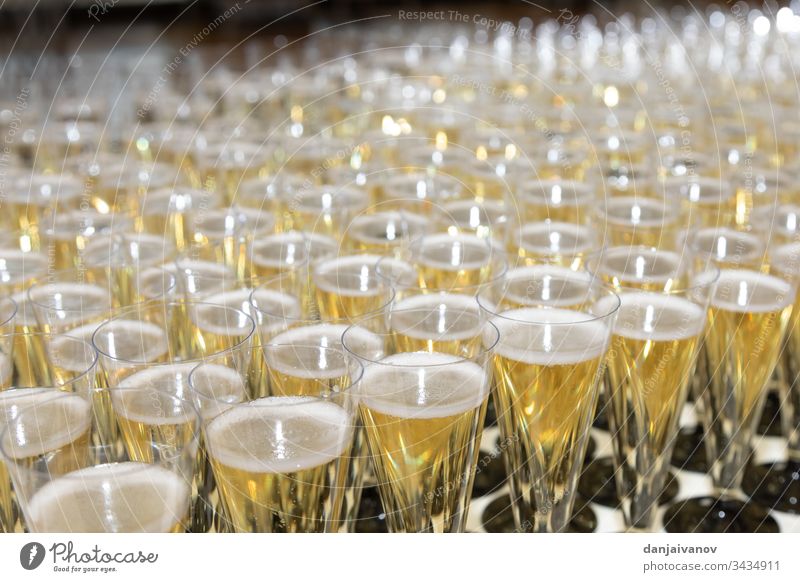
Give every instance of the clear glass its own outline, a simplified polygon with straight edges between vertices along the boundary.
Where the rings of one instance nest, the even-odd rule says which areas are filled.
[[[333,532],[350,530],[356,517],[363,473],[362,437],[356,420],[354,391],[361,377],[361,365],[343,350],[312,345],[272,343],[258,348],[235,350],[206,360],[192,371],[189,378],[192,394],[203,417],[205,444],[220,495],[218,512],[225,515],[232,532]]]
[[[390,322],[400,317],[398,330],[409,331],[402,321],[403,316],[419,315],[405,311],[393,311],[388,322],[385,315],[374,315],[359,321],[345,331],[342,340],[344,347],[363,362],[365,369],[358,393],[361,418],[389,528],[393,532],[464,532],[469,502],[491,384],[490,357],[498,332],[491,324],[480,330],[484,345],[472,350],[466,339],[456,354],[438,351],[438,343],[428,343],[418,351],[407,351],[395,341],[396,336]],[[383,345],[363,341],[366,333],[382,337]],[[447,336],[452,321],[445,320],[441,335]]]
[[[636,531],[651,531],[656,525],[656,512],[665,484],[682,413],[695,372],[698,355],[703,342],[707,309],[719,275],[719,268],[683,254],[676,264],[668,251],[654,251],[640,262],[635,255],[629,264],[634,273],[620,273],[615,248],[589,256],[586,267],[597,276],[612,282],[621,302],[614,326],[612,342],[608,355],[604,392],[615,467],[614,477],[627,528]],[[670,274],[663,271],[663,265],[674,265],[674,271]],[[613,257],[610,266],[605,261],[607,252]],[[649,285],[635,285],[646,279]],[[632,278],[634,286],[625,285]],[[660,289],[658,280],[665,285]]]
[[[503,284],[484,290],[478,297],[480,304],[499,331],[500,338],[494,351],[493,364],[495,378],[494,399],[502,438],[511,445],[503,450],[511,488],[512,507],[517,531],[554,532],[566,531],[572,513],[578,477],[582,468],[589,430],[598,400],[599,382],[620,300],[612,290],[586,277],[581,295],[569,300],[570,306],[563,305],[563,297],[540,291],[526,295],[527,305],[520,307],[516,297],[507,293]],[[544,271],[535,276],[541,279],[536,287],[545,290],[549,274]]]
[[[29,531],[42,533],[117,532],[139,532],[160,533],[184,531],[189,509],[191,476],[199,437],[199,416],[191,403],[152,391],[117,392],[117,412],[126,444],[124,456],[104,445],[92,445],[91,403],[76,393],[61,393],[45,398],[35,397],[31,403],[17,411],[0,438],[0,451],[13,483],[15,495]]]

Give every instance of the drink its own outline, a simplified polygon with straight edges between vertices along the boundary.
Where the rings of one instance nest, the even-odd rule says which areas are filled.
[[[397,353],[365,367],[359,395],[361,414],[390,530],[396,532],[463,531],[489,391],[488,376],[477,363],[446,354],[436,353]]]
[[[178,532],[183,530],[182,523],[188,510],[189,488],[180,476],[159,466],[135,462],[124,462],[99,465],[78,470],[56,478],[43,487],[31,498],[26,517],[32,532],[98,532],[155,533]]]
[[[329,530],[339,519],[346,467],[352,435],[352,421],[346,410],[334,403],[310,397],[272,397],[260,399],[229,409],[210,422],[206,429],[206,441],[215,477],[236,532],[319,532]]]
[[[687,261],[679,253],[643,247],[612,247],[600,252],[588,260],[586,267],[614,288],[634,288],[646,291],[670,291],[687,288]]]
[[[438,234],[424,237],[412,246],[413,259],[419,275],[419,286],[423,288],[444,290],[461,287],[471,287],[488,282],[499,275],[496,260],[500,252],[487,241],[471,235],[460,235]]]
[[[315,288],[316,302],[322,319],[337,320],[356,317],[379,310],[388,302],[389,289],[385,280],[377,275],[376,266],[381,257],[376,254],[344,256],[322,262],[316,265],[312,273],[312,281]]]
[[[423,351],[472,357],[481,349],[482,335],[481,335],[484,318],[474,297],[447,293],[432,293],[409,296],[399,301],[392,306],[390,314],[390,326],[395,350],[401,352]]]
[[[60,392],[54,388],[23,388],[0,392],[0,432],[3,436],[2,449],[12,462],[25,466],[33,466],[38,456],[47,455],[53,471],[64,472],[73,470],[86,463],[91,424],[91,404],[81,396]],[[6,463],[0,460],[0,531],[16,532],[18,511],[12,492],[12,483]],[[12,436],[4,429],[26,409],[26,420],[30,419],[31,427]]]
[[[606,389],[608,418],[618,472],[617,479],[619,496],[623,503],[627,525],[637,529],[648,530],[652,527],[655,513],[667,474],[666,467],[671,456],[680,418],[693,375],[706,315],[705,306],[678,295],[640,292],[627,292],[620,295],[621,303],[609,352]]]
[[[588,300],[591,284],[591,277],[586,271],[575,271],[566,267],[547,265],[537,265],[509,270],[507,277],[503,297],[506,304],[516,307],[535,306],[545,306],[567,308],[579,308]]]
[[[601,370],[607,347],[610,329],[604,321],[584,313],[557,308],[540,308],[526,307],[502,312],[491,320],[498,328],[500,335],[493,360],[496,383],[496,408],[500,413],[498,420],[503,438],[512,443],[505,451],[513,499],[521,499],[513,507],[518,528],[551,531],[565,527],[570,515],[579,471],[585,450],[587,432],[593,416],[598,395],[598,374]]]
[[[563,222],[545,221],[524,224],[520,227],[517,240],[511,240],[510,250],[522,259],[529,263],[542,262],[548,262],[577,269],[583,264],[585,256],[595,248],[596,242],[596,235],[591,227]]]
[[[682,223],[681,208],[664,200],[633,197],[617,197],[609,200],[598,212],[599,224],[598,229],[607,230],[609,246],[624,246],[639,245],[667,249],[675,248],[678,243],[679,232],[688,225]]]

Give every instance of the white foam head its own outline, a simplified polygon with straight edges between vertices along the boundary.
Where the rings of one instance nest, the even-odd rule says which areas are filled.
[[[730,262],[739,261],[748,262],[760,259],[766,250],[765,244],[760,237],[753,233],[740,231],[730,228],[724,227],[720,228],[707,228],[696,231],[691,238],[691,247],[693,251],[709,255],[716,260]]]
[[[670,251],[621,247],[615,247],[606,250],[601,257],[602,263],[589,268],[596,269],[599,275],[615,278],[624,284],[628,283],[649,284],[665,284],[683,275],[685,271],[685,264],[680,254]]]
[[[800,274],[800,242],[794,242],[778,246],[770,250],[770,262],[775,271],[784,275],[795,276]]]
[[[668,201],[637,197],[616,197],[608,200],[602,211],[607,222],[619,226],[627,226],[641,228],[649,228],[668,227],[674,224],[680,216],[680,209],[673,203]]]
[[[153,323],[135,320],[119,319],[112,319],[104,324],[93,336],[93,342],[96,348],[104,355],[103,366],[113,368],[124,368],[131,362],[155,362],[169,352],[169,343],[166,330],[160,326]]]
[[[544,255],[557,254],[577,254],[590,251],[595,241],[593,233],[590,228],[576,224],[560,222],[546,222],[525,223],[521,228],[519,238],[519,246],[524,250]]]
[[[239,310],[247,314],[252,316],[251,311],[253,306],[250,302],[250,298],[252,290],[248,288],[239,288],[237,289],[213,293],[203,297],[201,302],[223,307],[228,307]]]
[[[253,331],[254,323],[251,317],[239,309],[225,308],[217,304],[198,303],[190,306],[191,318],[197,328],[205,332],[227,337],[239,337],[247,335]]]
[[[353,420],[345,409],[336,404],[311,397],[271,397],[258,399],[232,408],[221,414],[209,423],[206,430],[206,443],[211,457],[218,463],[246,472],[277,474],[311,469],[330,462],[341,456],[351,442]]]
[[[186,386],[188,373],[184,373],[180,380],[173,378],[172,384],[167,377],[162,385],[149,385],[145,382],[139,382],[133,381],[133,386],[137,389],[131,389],[130,384],[111,389],[111,400],[116,414],[131,421],[153,426],[183,425],[192,422],[194,417],[190,406]],[[180,397],[185,398],[184,402],[173,400]]]
[[[420,234],[426,230],[429,222],[427,218],[412,213],[387,211],[361,215],[353,218],[348,229],[348,235],[358,241],[370,244],[396,244]]]
[[[342,349],[341,337],[349,325],[320,323],[290,329],[271,338],[264,355],[268,366],[283,374],[299,378],[318,379],[327,379],[340,377],[347,374],[348,370],[342,351],[329,351],[329,348]],[[382,349],[383,344],[380,338],[363,328],[356,328],[354,340],[367,349]],[[321,365],[325,365],[323,369],[319,369]]]
[[[56,312],[56,317],[59,324],[76,323],[110,310],[112,305],[110,290],[93,284],[64,282],[62,283],[51,283],[38,287],[32,287],[29,291],[29,298],[34,304],[45,308],[49,311]]]
[[[304,239],[290,233],[281,233],[262,237],[252,243],[250,254],[251,261],[256,265],[268,268],[277,269],[289,265],[300,265],[308,261],[308,248]]]
[[[56,388],[13,388],[0,391],[0,432],[1,434],[7,421],[16,417],[19,412],[29,406],[44,402],[62,393]]]
[[[366,366],[359,387],[360,402],[363,406],[380,413],[400,418],[415,419],[446,418],[472,410],[484,403],[490,389],[487,373],[478,364],[452,355],[433,352],[409,352],[387,356],[379,362]]]
[[[189,379],[193,399],[203,420],[208,421],[232,406],[247,400],[247,385],[238,371],[223,365],[211,363],[203,363],[192,370]]]
[[[545,305],[555,307],[571,306],[581,302],[587,298],[592,280],[591,276],[588,272],[576,271],[569,268],[555,265],[533,265],[510,270],[507,274],[506,298],[521,305]],[[517,290],[520,283],[525,286],[524,291]]]
[[[426,236],[419,241],[417,248],[416,261],[420,264],[430,267],[449,271],[472,270],[479,269],[489,264],[495,249],[484,239],[470,234],[435,234]]]
[[[610,329],[606,321],[585,313],[565,309],[527,307],[505,311],[491,320],[501,334],[495,349],[495,353],[506,358],[529,364],[548,366],[563,365],[572,365],[600,358],[605,354],[610,334]]]
[[[67,336],[56,335],[51,337],[49,342],[46,346],[47,356],[53,366],[75,373],[85,373],[96,361],[96,351],[91,347],[92,336],[99,324],[88,324],[69,331]],[[76,338],[82,340],[87,343],[75,342]]]
[[[591,186],[580,182],[567,180],[543,180],[528,185],[521,189],[519,193],[520,197],[530,203],[552,207],[565,206],[580,206],[588,204],[594,200],[595,194]]]
[[[18,407],[18,413],[13,422],[18,423],[13,432],[16,437],[12,443],[10,432],[4,433],[2,448],[9,457],[16,459],[39,456],[67,446],[90,429],[92,420],[91,403],[79,395],[55,390],[36,390],[26,397],[25,408],[21,408],[22,402],[16,401],[12,404]],[[9,406],[9,402],[5,402],[5,407]]]
[[[95,466],[79,470],[53,480],[39,490],[30,500],[28,515],[32,530],[41,532],[70,531],[75,533],[100,531],[121,532],[167,533],[184,518],[188,510],[190,491],[188,484],[178,475],[157,465],[131,462],[122,462]]]
[[[659,293],[637,292],[619,294],[620,306],[614,328],[615,335],[643,341],[676,341],[696,337],[703,332],[706,318],[704,308],[683,297]],[[605,313],[612,309],[616,301],[616,297],[608,296],[599,300],[594,307],[598,313]]]
[[[766,313],[780,310],[793,303],[795,296],[795,291],[791,284],[783,279],[755,271],[735,269],[722,269],[720,273],[715,292],[711,300],[712,307],[722,310],[743,313]]]
[[[317,288],[325,292],[350,297],[368,297],[382,294],[382,287],[376,282],[377,277],[376,266],[382,256],[371,254],[339,256],[338,258],[318,263],[312,274],[313,281]]]
[[[177,397],[190,399],[188,379],[191,372],[197,364],[196,362],[186,362],[184,363],[162,364],[149,367],[134,373],[124,378],[117,386],[124,388],[154,389],[164,391]]]
[[[297,319],[301,317],[302,313],[300,300],[295,296],[288,293],[272,289],[259,288],[252,292],[250,303],[255,306],[257,310],[267,314],[283,318]]]
[[[13,285],[26,282],[44,275],[47,271],[49,261],[47,256],[38,252],[27,252],[15,249],[0,249],[0,284],[9,284]]]
[[[483,322],[479,305],[475,297],[466,295],[446,293],[432,293],[409,296],[395,303],[391,309],[391,327],[396,332],[413,338],[425,340],[434,339],[441,341],[455,341],[473,338],[480,334]]]

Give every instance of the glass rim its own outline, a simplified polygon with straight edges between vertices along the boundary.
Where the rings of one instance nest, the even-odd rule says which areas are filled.
[[[0,310],[2,307],[3,303],[7,304],[10,308],[10,314],[7,318],[0,320],[0,328],[13,321],[19,311],[19,307],[17,303],[10,294],[4,297],[0,297]]]
[[[290,316],[260,308],[254,301],[255,294],[261,291],[276,291],[287,297],[296,298],[298,297],[280,288],[273,290],[266,286],[287,277],[297,276],[297,272],[286,272],[262,281],[257,286],[252,288],[248,298],[248,302],[258,314],[293,322],[298,323],[307,323],[311,324],[322,323],[336,324],[345,321],[352,324],[353,318],[345,316],[333,319],[327,318],[316,319],[303,316],[299,317]],[[377,278],[385,283],[388,297],[380,306],[367,312],[358,315],[357,318],[366,317],[384,312],[394,302],[396,295],[395,287],[389,282],[378,276],[376,271]],[[353,274],[354,277],[359,275]]]
[[[702,269],[698,269],[691,281],[696,282],[689,285],[667,290],[653,290],[636,287],[635,283],[628,280],[623,281],[618,285],[610,286],[615,290],[651,292],[663,295],[675,295],[688,293],[713,286],[718,281],[721,270],[713,261],[703,260]],[[584,260],[583,269],[595,280],[607,285],[602,278],[603,274],[601,270],[593,270],[591,266],[594,259],[605,256],[609,252],[628,250],[629,254],[639,251],[655,254],[666,253],[677,255],[679,262],[676,275],[679,276],[687,272],[686,264],[691,265],[694,257],[676,251],[643,245],[635,245],[631,246],[617,245],[619,246],[604,247],[586,255]],[[696,281],[705,276],[706,280],[697,283]]]
[[[384,261],[393,260],[403,261],[418,271],[418,263],[415,259],[418,255],[420,246],[425,238],[435,237],[444,241],[448,238],[454,240],[467,238],[489,249],[490,253],[489,259],[486,264],[495,267],[500,267],[497,269],[493,268],[491,276],[487,280],[477,284],[457,287],[451,287],[451,289],[480,289],[485,286],[493,284],[505,277],[510,268],[511,263],[509,259],[511,253],[502,247],[502,242],[479,236],[471,232],[460,232],[454,235],[446,232],[422,234],[412,239],[408,245],[409,257],[401,258],[389,256],[383,256],[376,264],[376,273],[381,277],[389,281],[391,285],[399,288],[401,285],[380,272],[380,266]],[[433,290],[442,289],[434,286]]]
[[[100,323],[92,334],[92,344],[98,355],[109,360],[134,366],[158,366],[197,362],[211,357],[238,349],[251,339],[258,326],[253,318],[242,310],[231,306],[192,300],[163,302],[159,300],[152,300],[119,309],[112,313],[112,317],[108,318]],[[217,352],[177,361],[160,363],[120,358],[110,355],[98,347],[96,339],[103,328],[112,323],[124,320],[127,313],[139,313],[145,308],[153,307],[162,309],[181,308],[188,306],[200,306],[237,312],[251,323],[250,328],[245,337],[232,346]],[[126,321],[143,321],[140,319],[129,319]],[[160,327],[165,328],[169,325],[166,323]]]
[[[40,331],[24,332],[12,332],[0,334],[0,338],[11,338],[31,336],[38,337],[45,337],[63,339],[72,342],[80,342],[89,348],[91,355],[91,362],[86,369],[78,373],[63,384],[54,386],[64,388],[76,383],[89,375],[97,366],[99,362],[99,353],[91,342],[68,334],[70,330],[66,332],[48,332]],[[35,387],[21,387],[13,386],[10,388],[18,388],[29,389]]]
[[[86,310],[91,313],[113,310],[113,296],[111,289],[111,279],[102,265],[84,265],[80,267],[74,267],[66,269],[57,270],[33,282],[25,292],[27,301],[32,305],[48,311],[57,311],[70,312]],[[62,309],[36,299],[34,295],[43,292],[47,298],[51,295],[43,291],[49,287],[56,286],[61,284],[90,285],[108,291],[108,295],[112,300],[108,307],[94,309],[85,307],[78,309]],[[59,277],[83,273],[90,271],[102,273],[102,284],[98,285],[87,281],[82,277],[77,277],[72,280],[59,280]]]
[[[356,364],[355,372],[350,374],[346,387],[338,389],[334,394],[348,394],[360,382],[363,377],[365,367],[357,357],[342,346],[325,346],[303,343],[273,343],[270,342],[256,346],[241,347],[240,350],[246,351],[248,355],[259,354],[263,359],[264,364],[269,368],[266,358],[267,348],[300,348],[317,351],[322,350],[340,354],[346,357],[345,363],[349,374],[351,365]],[[221,365],[227,369],[239,373],[235,368],[219,363],[227,354],[220,353],[204,359],[196,364],[189,373],[187,381],[190,392],[193,396],[201,398],[205,401],[218,402],[224,398],[213,398],[200,393],[195,387],[197,375],[204,367]],[[257,401],[265,397],[258,397],[235,403],[226,402],[234,405]],[[313,398],[319,398],[319,396],[308,395]],[[323,394],[322,389],[319,394]]]
[[[343,332],[341,340],[342,347],[356,359],[367,362],[371,365],[382,365],[400,368],[437,368],[465,362],[476,362],[492,354],[500,340],[500,332],[496,325],[489,320],[482,322],[477,336],[481,336],[481,347],[479,353],[469,357],[441,352],[415,351],[411,352],[396,352],[407,354],[423,354],[440,353],[444,355],[453,357],[454,361],[435,364],[420,365],[416,364],[403,364],[385,363],[384,359],[395,354],[385,354],[379,359],[369,358],[359,354],[348,347],[347,337],[351,330],[359,329],[366,330],[384,339],[385,333],[377,334],[364,325],[359,325],[367,318],[363,318],[352,324]],[[493,339],[488,347],[483,340],[483,336],[488,330],[494,330]]]
[[[606,200],[604,204],[597,205],[593,211],[595,216],[604,219],[610,228],[632,228],[653,229],[674,227],[685,213],[685,209],[667,204],[667,200],[642,196],[614,196]],[[648,204],[652,203],[662,210],[662,215],[658,218],[635,224],[626,219],[620,219],[608,215],[609,207],[617,203],[630,203],[627,208],[640,205],[640,203]]]
[[[495,318],[513,322],[523,325],[539,325],[562,326],[587,324],[607,319],[614,316],[621,306],[621,300],[619,294],[609,285],[593,277],[588,285],[602,290],[606,297],[614,297],[613,307],[601,315],[594,315],[590,313],[562,307],[534,306],[518,306],[500,311],[498,306],[480,294],[477,298],[480,306],[490,317],[490,321]],[[538,309],[544,311],[548,311],[556,309],[570,311],[587,317],[578,321],[565,322],[529,321],[503,315],[509,311],[517,311],[526,309]]]
[[[56,479],[71,478],[84,480],[86,476],[75,476],[75,472],[99,466],[127,463],[138,465],[130,468],[132,473],[138,472],[152,466],[161,466],[166,462],[170,462],[181,456],[186,449],[198,443],[201,432],[201,415],[193,401],[155,388],[124,387],[109,389],[97,389],[96,393],[107,390],[111,395],[114,391],[147,393],[156,392],[160,395],[189,406],[186,411],[191,411],[192,417],[192,442],[181,445],[180,450],[176,455],[168,457],[161,457],[160,461],[147,462],[143,461],[117,461],[93,462],[88,465],[61,475],[53,475],[49,469],[38,469],[27,466],[21,468],[26,472],[46,476],[49,481]],[[20,409],[18,414],[4,425],[0,431],[0,460],[6,463],[18,467],[23,459],[18,459],[9,455],[6,449],[11,440],[5,437],[12,432],[14,423],[19,421],[20,415],[33,410],[42,404],[47,404],[70,397],[77,397],[89,404],[89,426],[87,430],[90,434],[94,430],[92,394],[87,395],[61,390],[57,387],[40,387],[44,389],[55,389],[51,397],[38,404],[31,404]],[[92,443],[90,438],[90,443],[85,446],[90,450],[107,452],[113,446],[108,444],[98,444]],[[74,439],[69,442],[56,448],[60,449],[73,446]],[[50,452],[46,450],[43,454]]]

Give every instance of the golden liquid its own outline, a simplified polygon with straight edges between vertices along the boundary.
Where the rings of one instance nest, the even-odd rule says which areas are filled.
[[[508,272],[506,287],[503,293],[503,302],[510,307],[543,306],[578,309],[586,302],[590,292],[591,280],[590,276],[584,272],[576,272],[566,267],[562,267],[546,265],[538,265],[514,269]]]
[[[494,354],[495,400],[501,434],[511,444],[505,452],[514,497],[525,502],[514,506],[518,528],[549,531],[566,524],[571,511],[578,474],[583,461],[587,435],[598,397],[598,374],[604,361],[607,332],[606,325],[598,321],[585,323],[586,315],[560,309],[523,308],[504,313],[510,320],[493,319],[500,332],[500,341]],[[560,325],[551,326],[524,323],[549,320]],[[550,523],[555,517],[559,523]]]
[[[349,326],[341,324],[317,324],[293,328],[273,338],[270,342],[276,346],[267,351],[264,358],[255,358],[255,363],[265,366],[268,387],[260,395],[283,396],[318,396],[323,393],[336,393],[351,388],[351,377],[345,360],[336,352],[325,348],[341,349],[341,336]],[[342,512],[343,523],[337,529],[354,530],[367,461],[367,454],[363,431],[359,425],[354,430],[352,451],[344,484],[344,504]],[[361,329],[350,331],[360,349],[371,350],[370,354],[383,349],[383,343],[380,337]],[[250,378],[260,376],[260,372],[251,372]],[[320,360],[325,362],[325,370],[320,369]],[[308,347],[318,345],[320,349]]]
[[[18,325],[15,329],[16,334],[13,341],[13,355],[16,381],[16,385],[23,387],[44,386],[51,385],[52,381],[42,336],[36,333],[40,329],[35,325]]]
[[[317,286],[315,296],[321,317],[330,320],[353,319],[378,310],[386,304],[386,296],[382,293],[365,295],[359,294],[352,294],[344,289],[337,293]]]
[[[189,376],[196,363],[179,363],[170,365],[157,365],[128,376],[119,386],[126,389],[137,388],[135,391],[108,391],[110,395],[108,402],[119,428],[125,450],[133,461],[153,462],[153,443],[159,443],[158,449],[164,454],[178,455],[183,448],[191,445],[195,435],[193,418],[181,410],[176,410],[173,398],[159,397],[159,393],[195,402],[202,418],[207,421],[225,406],[217,406],[214,399],[229,400],[230,404],[240,401],[245,396],[238,374],[221,366],[205,367],[211,375],[204,376],[198,393],[208,397],[198,401],[189,387]],[[192,532],[228,531],[229,522],[219,497],[202,436],[199,440],[192,481],[191,506],[188,527]],[[235,382],[230,383],[231,374]]]
[[[607,236],[608,246],[633,246],[638,245],[663,249],[674,249],[678,242],[678,236],[685,225],[680,223],[679,216],[667,201],[633,198],[616,198],[604,208],[605,218],[598,227],[602,230],[605,226]]]
[[[476,364],[439,353],[425,354],[400,353],[389,357],[365,371],[360,410],[377,480],[390,528],[392,532],[462,531],[466,521],[469,497],[488,398],[488,383],[482,369]],[[428,369],[423,374],[415,365],[446,364],[439,370]],[[392,363],[411,366],[407,368],[384,366]],[[419,386],[424,375],[425,387]]]
[[[247,319],[240,315],[218,307],[214,309],[207,306],[194,305],[190,307],[190,316],[192,325],[189,336],[189,345],[179,352],[185,354],[185,358],[194,358],[215,354],[245,343],[251,337],[254,327],[252,320]]]
[[[318,361],[302,362],[304,358],[322,357],[320,351],[314,350],[303,350],[303,353],[294,353],[292,346],[286,346],[286,349],[273,350],[266,356],[267,370],[270,388],[270,395],[279,396],[317,396],[328,390],[335,390],[345,388],[350,385],[349,376],[344,360],[329,362],[329,368],[325,370],[318,370]],[[330,357],[337,358],[331,352]],[[346,329],[346,326],[336,326],[341,327]]]
[[[32,388],[28,391],[24,389],[25,395],[19,395],[19,390],[10,400],[0,399],[0,432],[6,429],[6,419],[16,417],[16,412],[30,406],[41,406],[42,422],[41,427],[29,434],[23,452],[30,455],[17,457],[14,462],[23,470],[41,465],[38,462],[43,456],[47,458],[47,467],[51,474],[57,475],[72,471],[86,465],[89,459],[90,431],[89,427],[90,423],[88,406],[81,398],[76,396],[74,401],[77,405],[73,411],[71,406],[56,410],[57,404],[63,402],[66,406],[66,401],[59,398],[52,400],[58,394],[57,390]],[[0,459],[0,532],[22,532],[22,518],[13,489],[12,481],[5,462]],[[51,410],[53,415],[50,422],[46,422]],[[63,397],[71,402],[71,397]]]
[[[301,237],[289,237],[284,234],[279,234],[266,237],[260,237],[254,241],[252,247],[248,252],[249,268],[253,275],[266,280],[277,276],[292,269],[303,265],[309,258],[305,240]]]
[[[423,239],[415,259],[415,264],[418,274],[418,284],[420,288],[444,290],[461,287],[471,287],[487,282],[497,275],[493,270],[492,256],[495,250],[485,241],[465,237],[437,236]]]
[[[751,430],[760,415],[767,384],[781,352],[783,335],[791,317],[793,297],[787,296],[791,288],[781,280],[747,271],[722,270],[708,314],[708,326],[706,331],[705,350],[711,369],[716,371],[711,380],[712,397],[717,405],[732,409],[730,414],[744,430]],[[742,285],[744,281],[748,286],[743,297]],[[748,303],[745,307],[738,306],[743,299]]]
[[[291,401],[288,406],[297,406],[302,399],[307,405],[315,399],[287,398],[267,398],[229,410],[214,419],[206,429],[208,448],[215,477],[235,532],[316,532],[331,531],[338,528],[349,459],[350,433],[350,420],[344,410],[334,404],[318,401],[304,413],[275,414],[278,406],[265,406],[264,402]]]
[[[444,294],[412,296],[394,304],[390,318],[392,340],[396,352],[435,352],[474,358],[482,349],[482,330],[483,318],[475,298],[464,295]]]
[[[601,263],[587,266],[589,270],[597,272],[604,281],[615,289],[634,289],[657,292],[664,291],[668,292],[686,288],[689,281],[687,273],[682,272],[682,257],[677,253],[668,251],[642,250],[620,248],[607,251],[604,255]]]
[[[605,391],[608,407],[609,426],[613,441],[616,465],[622,473],[617,478],[620,497],[625,500],[632,498],[626,516],[630,525],[644,529],[652,528],[653,512],[663,487],[680,417],[694,372],[697,351],[706,314],[702,308],[683,298],[643,293],[626,293],[621,296],[622,305],[618,314],[611,346],[608,355],[607,379]]]
[[[387,303],[387,291],[385,282],[377,276],[375,267],[380,257],[376,255],[353,255],[336,259],[329,263],[325,263],[315,270],[312,275],[316,305],[322,320],[343,320],[355,318],[377,311]]]
[[[520,197],[521,220],[525,223],[537,223],[547,220],[575,225],[587,224],[589,218],[594,197],[590,187],[584,184],[575,182],[566,182],[562,184],[551,182],[541,182],[532,187],[528,193]]]
[[[400,246],[423,234],[427,227],[427,218],[407,213],[379,212],[377,213],[358,216],[346,228],[344,246],[356,252],[364,253],[389,254]]]
[[[517,240],[512,240],[509,246],[509,251],[522,259],[522,264],[528,265],[545,262],[560,266],[564,266],[577,270],[583,266],[585,255],[593,250],[594,238],[591,230],[574,224],[560,223],[524,224]]]

